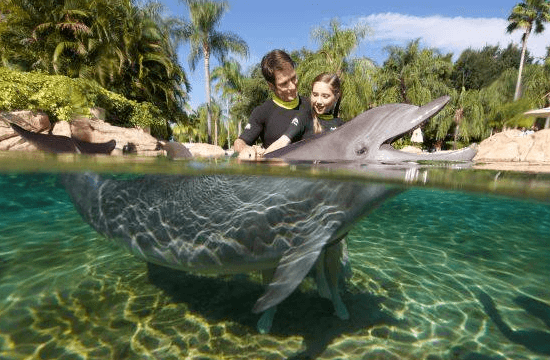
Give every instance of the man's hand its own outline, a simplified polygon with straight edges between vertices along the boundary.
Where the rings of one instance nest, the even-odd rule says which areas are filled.
[[[260,146],[254,145],[252,146],[247,147],[240,152],[238,158],[242,160],[256,160],[264,156],[265,150]]]

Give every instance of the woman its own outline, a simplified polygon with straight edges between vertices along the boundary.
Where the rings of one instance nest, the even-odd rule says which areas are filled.
[[[311,132],[307,129],[303,136],[304,139],[311,135],[333,130],[344,123],[338,116],[339,107],[341,98],[341,85],[339,77],[335,74],[322,73],[315,78],[312,83],[312,89],[310,99],[312,110],[313,124]],[[283,135],[265,150],[265,154],[291,144],[291,139],[287,136]]]
[[[341,85],[340,80],[336,74],[322,73],[313,80],[310,100],[312,108],[313,122],[313,129],[316,134],[321,132],[334,130],[339,126],[343,124],[343,122],[338,116],[339,108],[341,97]]]

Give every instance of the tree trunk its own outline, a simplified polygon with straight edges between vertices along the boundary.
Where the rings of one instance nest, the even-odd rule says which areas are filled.
[[[546,129],[550,128],[550,117],[547,117],[546,119],[544,128]]]
[[[526,49],[526,44],[531,30],[529,27],[527,30],[526,28],[522,41],[522,49],[519,68],[518,72],[518,76],[516,86],[514,97],[514,101],[518,100],[520,96],[521,88],[521,81],[523,68],[524,64]]]
[[[212,142],[212,128],[211,124],[212,122],[211,109],[210,86],[209,58],[210,54],[206,48],[204,48],[204,55],[205,77],[206,98],[207,104],[207,121],[208,143],[211,144]]]
[[[226,115],[227,123],[226,121],[227,135],[227,140],[228,148],[232,147],[231,146],[230,126],[229,105],[229,99],[227,99],[226,102]]]

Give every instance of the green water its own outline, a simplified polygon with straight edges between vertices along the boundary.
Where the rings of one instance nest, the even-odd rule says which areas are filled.
[[[231,159],[203,163],[171,162],[155,159],[80,158],[75,156],[33,158],[27,155],[0,155],[0,359],[282,359],[286,358],[353,359],[550,359],[550,176],[540,175],[443,168],[430,164],[413,171],[400,168],[358,167],[287,166],[280,164],[237,164]],[[257,275],[222,277],[203,277],[147,265],[95,232],[77,214],[63,188],[57,182],[58,171],[91,170],[112,173],[254,174],[329,178],[348,181],[404,183],[410,189],[389,200],[357,224],[347,238],[353,274],[342,296],[352,318],[346,322],[334,317],[331,302],[320,298],[309,279],[278,307],[271,334],[261,335],[255,330],[258,317],[249,311],[263,290]]]

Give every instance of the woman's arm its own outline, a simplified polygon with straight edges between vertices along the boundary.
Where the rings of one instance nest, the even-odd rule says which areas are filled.
[[[282,135],[279,139],[272,143],[265,151],[265,153],[268,153],[279,149],[286,146],[291,143],[291,139],[287,136],[286,135]]]

